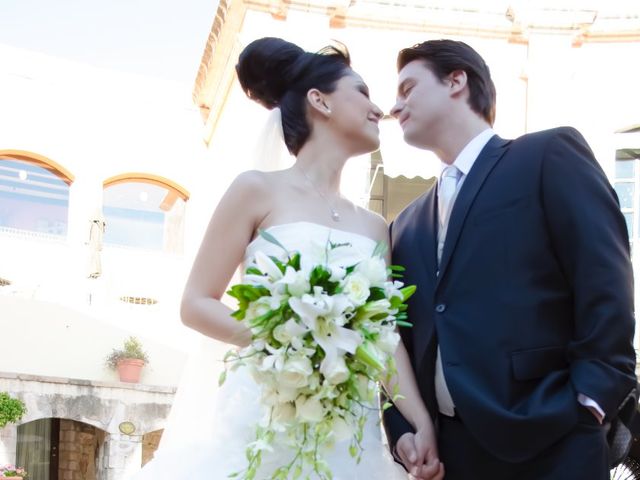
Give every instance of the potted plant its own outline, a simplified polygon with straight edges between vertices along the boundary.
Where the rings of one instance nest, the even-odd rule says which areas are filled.
[[[0,429],[4,428],[9,423],[14,423],[20,420],[26,412],[26,405],[19,399],[10,397],[8,393],[4,392],[0,392]]]
[[[140,341],[135,337],[132,336],[124,341],[123,348],[119,349],[113,349],[111,353],[107,357],[106,362],[108,367],[118,371],[120,382],[139,383],[141,370],[148,361],[148,355],[142,348]]]
[[[0,480],[21,480],[27,477],[27,472],[23,468],[17,467],[13,465],[6,465],[4,466],[0,466]]]

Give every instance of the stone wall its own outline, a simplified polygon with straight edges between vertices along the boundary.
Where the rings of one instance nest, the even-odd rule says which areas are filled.
[[[27,413],[20,424],[44,418],[61,418],[59,464],[60,480],[121,480],[131,476],[140,469],[143,462],[143,450],[146,450],[146,461],[151,458],[159,440],[159,433],[165,424],[175,392],[175,388],[113,382],[114,383],[17,374],[0,372],[0,391],[6,391],[26,403]],[[15,424],[0,430],[0,464],[15,463],[17,435]],[[127,433],[122,427],[126,424],[133,424],[134,432]],[[146,444],[147,448],[143,448],[144,435],[152,432]]]

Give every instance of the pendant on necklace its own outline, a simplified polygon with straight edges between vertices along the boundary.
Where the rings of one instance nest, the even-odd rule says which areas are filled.
[[[333,210],[332,211],[331,217],[333,221],[338,222],[340,221],[340,217],[339,213]]]

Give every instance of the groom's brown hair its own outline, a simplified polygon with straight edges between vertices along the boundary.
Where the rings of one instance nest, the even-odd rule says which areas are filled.
[[[439,40],[429,40],[400,51],[397,60],[398,72],[413,60],[423,60],[437,78],[442,81],[452,72],[456,70],[462,70],[466,72],[469,90],[469,104],[472,110],[483,117],[490,125],[494,124],[496,108],[496,90],[490,74],[489,68],[482,57],[472,48],[464,42],[445,39]]]

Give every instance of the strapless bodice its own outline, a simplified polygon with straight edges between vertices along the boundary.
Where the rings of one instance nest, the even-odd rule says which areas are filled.
[[[302,257],[316,257],[326,250],[328,242],[335,244],[349,243],[353,248],[354,257],[352,262],[354,263],[371,256],[376,246],[376,241],[361,234],[331,227],[316,223],[300,221],[270,226],[264,230],[277,239],[289,252],[298,251]],[[283,249],[259,235],[247,246],[245,253],[245,266],[255,255],[259,251],[267,255],[280,256],[284,254]]]

